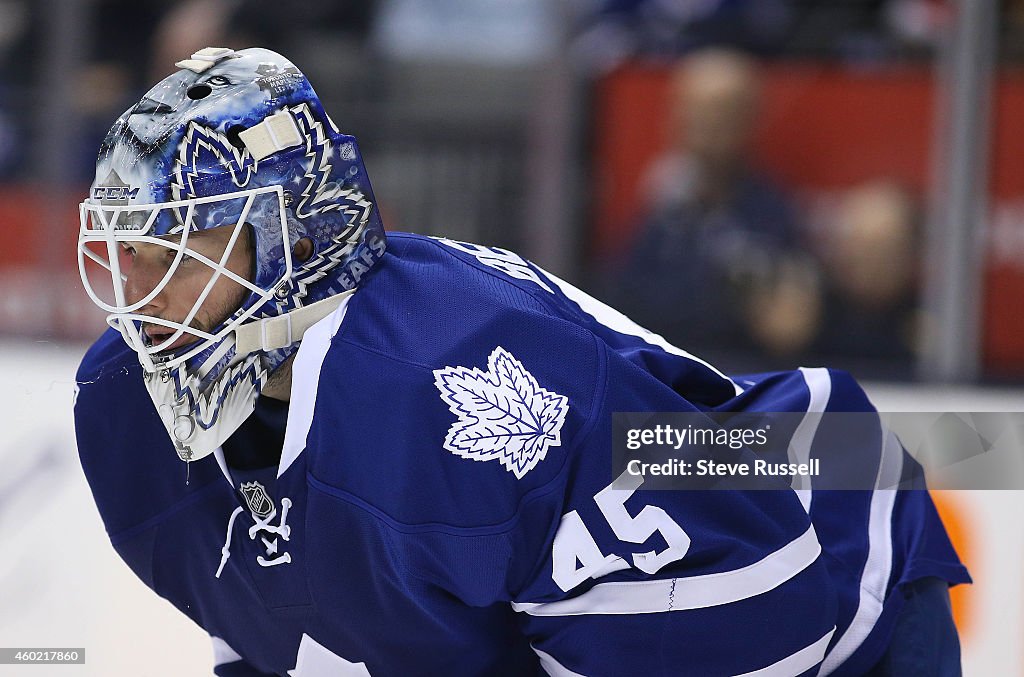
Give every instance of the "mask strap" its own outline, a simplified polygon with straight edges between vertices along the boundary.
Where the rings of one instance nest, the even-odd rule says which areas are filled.
[[[238,136],[255,160],[259,161],[272,154],[282,150],[304,144],[304,138],[292,115],[286,109],[269,116],[261,122],[239,133]]]
[[[236,354],[243,355],[260,350],[269,351],[284,348],[300,340],[305,332],[314,324],[329,315],[340,306],[343,300],[356,291],[350,290],[297,309],[283,315],[262,319],[242,325],[235,330],[235,340]]]

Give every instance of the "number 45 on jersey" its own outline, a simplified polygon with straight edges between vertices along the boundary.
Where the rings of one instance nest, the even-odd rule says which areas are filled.
[[[601,512],[617,538],[628,543],[641,544],[658,531],[669,546],[661,552],[650,551],[632,554],[632,566],[648,574],[654,574],[665,566],[684,557],[690,545],[690,537],[662,508],[647,505],[633,518],[625,507],[625,503],[633,494],[643,481],[642,477],[624,473],[617,481],[624,488],[614,489],[614,482],[593,497]],[[630,568],[630,564],[616,554],[604,555],[577,511],[573,510],[563,516],[553,543],[553,581],[566,593],[589,578],[596,579],[612,572]]]

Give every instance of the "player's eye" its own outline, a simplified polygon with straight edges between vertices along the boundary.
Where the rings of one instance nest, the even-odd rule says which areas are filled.
[[[122,244],[121,247],[124,254],[132,258],[134,258],[136,254],[136,250],[133,246],[126,244]]]
[[[229,79],[221,75],[216,75],[209,78],[206,82],[211,85],[216,86],[222,86],[226,85],[231,84]]]

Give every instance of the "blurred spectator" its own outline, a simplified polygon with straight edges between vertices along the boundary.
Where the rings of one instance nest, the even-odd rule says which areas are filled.
[[[218,0],[183,0],[171,6],[153,31],[149,57],[149,81],[163,79],[175,69],[174,63],[205,47],[214,46],[237,48],[249,46],[245,44],[237,44],[229,33],[228,19],[238,3]]]
[[[147,70],[149,44],[154,29],[169,4],[158,0],[93,0],[87,7],[88,17],[86,27],[92,29],[83,32],[82,57],[70,79],[71,85],[68,115],[75,132],[69,142],[68,153],[65,160],[68,177],[77,183],[87,183],[92,180],[95,169],[96,150],[109,128],[110,119],[117,116],[139,99],[149,78]]]
[[[624,61],[637,56],[672,58],[696,49],[725,44],[748,51],[766,54],[775,53],[790,30],[794,17],[791,0],[590,0],[591,8],[583,10],[581,24],[573,49],[577,59],[589,69],[596,72],[609,71]]]
[[[909,46],[935,48],[947,34],[954,16],[954,6],[947,0],[889,0],[885,6],[885,14],[886,24],[893,34]]]
[[[756,62],[741,53],[718,48],[695,53],[678,66],[673,79],[673,136],[671,148],[651,166],[646,177],[646,206],[637,239],[614,278],[616,284],[607,294],[640,323],[681,346],[719,357],[728,368],[741,368],[737,361],[756,358],[791,356],[805,346],[817,329],[819,294],[815,268],[798,247],[799,230],[795,211],[786,195],[749,164],[748,147],[757,114],[759,80]]]
[[[918,303],[916,285],[918,274],[918,210],[909,192],[893,182],[880,180],[866,183],[851,190],[841,202],[832,240],[828,245],[825,305],[821,331],[814,343],[813,351],[833,364],[867,377],[910,377],[917,345]]]
[[[591,0],[581,3],[584,8],[573,49],[578,60],[593,72],[605,72],[632,58],[674,58],[700,47],[726,44],[765,56],[807,56],[859,63],[877,63],[897,58],[927,56],[942,38],[954,15],[951,0]],[[1020,0],[1002,0],[1010,6]]]
[[[1007,60],[1019,63],[1024,61],[1024,0],[1003,0],[1001,7],[1002,12],[999,23],[1001,33],[999,44],[1002,56]]]
[[[168,10],[154,33],[151,50],[151,80],[159,80],[173,72],[175,62],[204,47],[217,46],[238,49],[257,46],[287,54],[317,86],[317,91],[325,106],[349,129],[370,129],[359,134],[364,148],[372,144],[370,121],[351,120],[366,111],[380,88],[380,65],[368,48],[368,39],[378,11],[378,0],[335,0],[318,3],[285,3],[275,0],[183,0]]]
[[[544,0],[390,0],[381,0],[381,7],[374,31],[377,51],[392,58],[411,60],[443,60],[502,65],[520,65],[541,62],[549,58],[557,48],[560,30],[556,22],[559,16],[557,4]]]
[[[311,68],[324,69],[320,61],[337,59],[334,44],[348,42],[361,43],[368,35],[377,11],[377,0],[335,0],[319,3],[284,3],[277,0],[183,0],[167,13],[157,30],[153,39],[152,77],[159,79],[172,72],[175,62],[204,47],[213,45],[239,49],[256,46],[286,53],[307,72]]]
[[[39,12],[25,0],[0,0],[0,180],[24,178],[24,161],[29,152],[28,140],[31,129],[31,107],[33,78],[37,76],[32,67],[38,51],[34,38]]]

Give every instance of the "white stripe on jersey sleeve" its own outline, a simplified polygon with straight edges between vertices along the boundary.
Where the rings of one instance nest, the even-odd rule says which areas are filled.
[[[586,677],[567,668],[562,665],[551,655],[531,645],[531,649],[536,653],[540,660],[540,664],[546,673],[552,677]]]
[[[305,332],[295,357],[292,371],[291,398],[288,412],[284,443],[277,476],[280,478],[305,448],[307,436],[311,425],[322,365],[333,338],[339,329],[353,295],[348,295],[333,313],[316,323]]]
[[[613,330],[622,334],[637,337],[652,345],[659,347],[671,354],[683,357],[702,365],[724,379],[731,382],[738,396],[744,389],[722,372],[707,362],[670,343],[662,336],[644,328],[622,313],[594,298],[576,287],[545,270],[537,268],[548,278],[555,283],[564,295],[600,323]]]
[[[892,513],[897,495],[895,489],[875,489],[870,502],[868,530],[869,551],[860,583],[860,594],[858,608],[852,621],[823,662],[819,674],[823,677],[831,673],[853,654],[874,627],[881,613],[892,565]],[[902,472],[903,461],[901,444],[892,432],[885,431],[885,439],[876,480],[876,486],[894,486]]]
[[[777,662],[755,671],[746,673],[735,677],[792,677],[802,674],[820,663],[836,628],[832,629],[817,641]]]
[[[614,582],[598,584],[577,597],[546,603],[512,603],[513,610],[535,616],[566,616],[600,614],[636,614],[697,609],[732,603],[765,593],[783,584],[811,565],[819,556],[821,548],[812,525],[802,535],[753,564],[734,570],[688,577],[629,582]]]
[[[212,643],[214,659],[214,665],[217,666],[242,660],[242,657],[229,646],[225,641],[218,637],[210,635],[210,638]]]
[[[788,451],[790,463],[808,463],[811,447],[822,416],[816,415],[825,411],[831,395],[831,378],[826,368],[805,368],[799,368],[809,392],[809,402],[806,413],[815,415],[804,417],[792,436]],[[812,497],[810,478],[805,476],[794,478],[800,487],[794,490],[805,510],[809,514]]]

